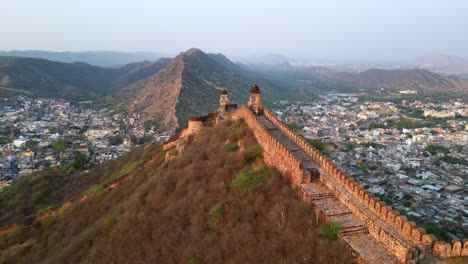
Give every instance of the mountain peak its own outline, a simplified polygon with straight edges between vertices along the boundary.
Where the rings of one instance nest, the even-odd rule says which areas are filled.
[[[206,54],[203,51],[197,48],[192,48],[190,49],[185,52],[184,51],[184,55],[190,56],[197,55]]]

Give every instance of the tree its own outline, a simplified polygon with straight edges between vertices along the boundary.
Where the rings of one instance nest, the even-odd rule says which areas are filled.
[[[49,127],[48,130],[49,134],[54,134],[59,133],[59,129],[56,127]]]
[[[56,140],[51,143],[51,147],[56,151],[58,152],[62,152],[66,150],[66,145],[64,141],[60,140]]]
[[[23,149],[26,150],[33,150],[37,147],[38,143],[38,142],[33,140],[29,140],[25,142],[22,146]]]
[[[325,143],[320,139],[307,139],[307,140],[309,143],[310,144],[319,151],[322,152],[325,150]]]
[[[51,147],[55,150],[58,155],[58,158],[60,158],[60,154],[66,150],[66,145],[64,141],[60,140],[56,140],[51,143]]]
[[[157,115],[154,119],[148,120],[145,121],[143,125],[144,125],[145,131],[147,132],[152,129],[155,130],[160,129],[158,128],[162,127],[162,117],[159,115]]]
[[[367,172],[368,168],[368,165],[364,163],[360,165],[360,167],[361,171],[366,172]]]
[[[303,128],[304,127],[294,122],[290,122],[292,123],[286,123],[285,125],[290,129],[295,132],[300,132]]]
[[[80,152],[76,151],[74,153],[74,157],[71,166],[73,169],[73,170],[77,169],[81,169],[85,167],[88,163],[89,162],[89,158],[85,155]]]
[[[138,144],[138,139],[136,135],[132,134],[131,133],[130,138],[131,143],[135,145]]]
[[[123,140],[121,136],[117,135],[115,136],[113,136],[109,137],[109,143],[112,145],[119,145],[123,143]]]
[[[434,155],[438,153],[448,154],[450,151],[449,149],[443,146],[437,145],[428,145],[425,149],[425,151],[429,152],[430,154]]]

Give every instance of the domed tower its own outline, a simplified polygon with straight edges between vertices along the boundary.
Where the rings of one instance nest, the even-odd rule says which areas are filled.
[[[219,99],[220,104],[218,112],[224,112],[226,108],[227,105],[229,104],[228,93],[225,89],[222,89],[220,95],[220,101]]]
[[[249,99],[248,106],[252,108],[257,115],[261,113],[262,108],[261,101],[261,95],[259,87],[258,88],[257,84],[253,84],[250,88],[249,95]]]

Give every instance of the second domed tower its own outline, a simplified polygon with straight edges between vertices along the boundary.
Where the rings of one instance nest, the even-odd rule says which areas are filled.
[[[248,106],[252,108],[256,114],[260,114],[262,109],[261,100],[261,93],[259,88],[257,84],[253,84],[250,88],[249,95],[249,99]]]

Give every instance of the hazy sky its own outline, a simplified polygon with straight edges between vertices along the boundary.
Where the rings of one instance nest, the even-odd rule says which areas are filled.
[[[108,50],[125,51],[146,51],[174,53],[193,47],[197,47],[208,52],[219,52],[234,56],[264,53],[278,53],[291,56],[302,55],[319,58],[341,59],[366,58],[389,59],[393,57],[405,57],[431,53],[441,53],[468,57],[468,0],[442,0],[438,1],[424,0],[370,0],[366,1],[348,0],[299,1],[295,0],[280,1],[270,0],[167,0],[161,1],[117,0],[0,0],[0,50],[17,50],[34,49],[58,51]]]

